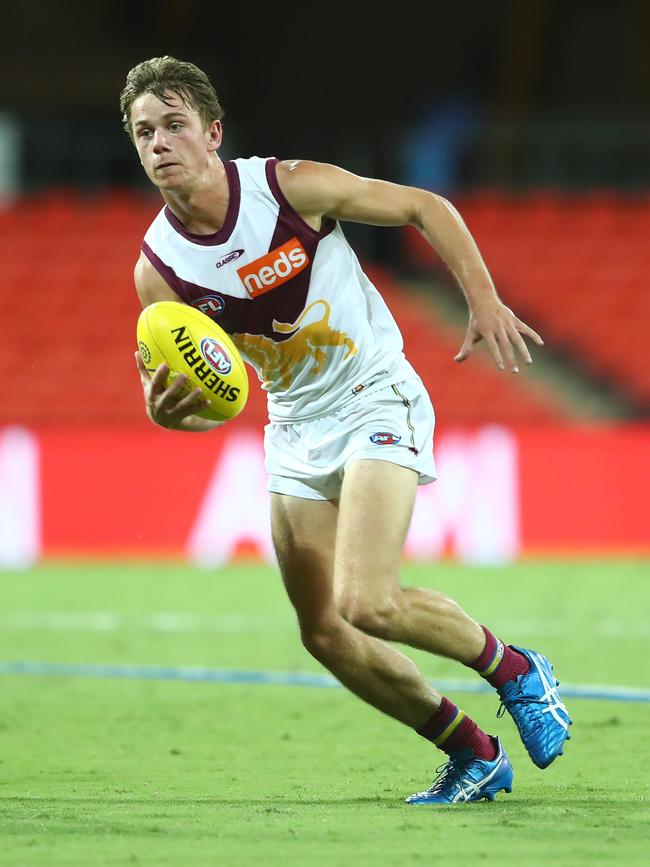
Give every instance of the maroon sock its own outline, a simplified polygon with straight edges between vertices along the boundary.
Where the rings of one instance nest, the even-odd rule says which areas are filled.
[[[491,737],[480,729],[477,724],[447,698],[443,697],[439,708],[416,732],[450,755],[456,753],[465,748],[471,748],[476,758],[492,761],[496,756],[497,750]]]
[[[530,669],[530,663],[521,653],[504,644],[490,632],[484,625],[482,628],[486,638],[485,647],[480,656],[468,666],[475,670],[493,686],[497,689],[508,681],[514,680],[520,675],[527,673]]]

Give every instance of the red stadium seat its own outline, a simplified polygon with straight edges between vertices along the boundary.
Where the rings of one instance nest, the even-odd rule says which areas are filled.
[[[472,229],[502,296],[532,321],[548,341],[555,342],[578,355],[597,377],[611,378],[613,384],[640,406],[650,406],[650,390],[646,373],[650,368],[650,341],[646,340],[650,309],[649,275],[650,271],[650,199],[647,195],[630,197],[608,192],[597,192],[582,196],[531,193],[524,196],[489,195],[478,193],[456,203]],[[437,256],[417,233],[406,229],[403,234],[403,254],[417,267],[438,266]]]
[[[3,230],[0,239],[5,290],[0,297],[0,311],[8,334],[0,349],[3,378],[3,400],[0,406],[0,423],[147,423],[134,361],[136,319],[140,310],[133,284],[133,271],[142,235],[161,204],[158,200],[121,190],[99,198],[82,198],[62,189],[20,202],[0,213]],[[458,365],[452,360],[462,341],[462,333],[439,321],[432,306],[405,294],[388,270],[369,268],[403,331],[407,354],[424,379],[440,416],[448,423],[477,423],[488,420],[514,424],[526,422],[542,423],[567,416],[567,410],[558,397],[530,382],[497,372],[480,350],[471,364]],[[558,237],[557,222],[566,211],[549,193],[540,194],[529,207],[524,199],[493,192],[469,202],[467,209],[480,241],[493,250],[497,276],[512,298],[528,293],[545,322],[583,274],[582,262],[575,265],[569,285],[549,260],[549,252]],[[246,410],[236,422],[261,426],[265,420],[265,399],[251,370],[251,396]],[[528,209],[537,231],[531,234],[525,226]],[[633,269],[627,271],[625,284],[637,286]],[[567,272],[575,254],[566,242]],[[568,340],[579,325],[578,316],[566,333]],[[414,247],[412,255],[432,260]]]

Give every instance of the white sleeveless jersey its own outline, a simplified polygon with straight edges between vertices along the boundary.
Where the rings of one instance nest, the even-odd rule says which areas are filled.
[[[225,162],[230,198],[223,228],[211,235],[190,235],[167,206],[160,211],[145,235],[142,251],[182,301],[204,312],[229,333],[244,359],[254,367],[266,393],[270,421],[283,423],[303,422],[335,411],[361,391],[398,381],[415,373],[404,357],[402,336],[383,299],[363,271],[338,222],[324,219],[320,232],[311,228],[294,210],[281,192],[276,176],[277,159],[251,158]]]

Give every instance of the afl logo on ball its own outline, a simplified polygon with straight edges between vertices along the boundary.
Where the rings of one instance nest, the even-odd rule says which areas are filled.
[[[370,441],[379,445],[390,445],[400,443],[401,437],[392,433],[384,432],[377,432],[369,436]]]
[[[225,304],[224,299],[218,295],[210,295],[208,296],[203,296],[193,301],[192,302],[192,306],[196,309],[205,314],[212,317],[219,315],[224,310]]]
[[[232,369],[232,363],[230,358],[225,349],[214,339],[209,337],[202,338],[200,346],[201,353],[208,364],[212,369],[222,376],[228,375]]]

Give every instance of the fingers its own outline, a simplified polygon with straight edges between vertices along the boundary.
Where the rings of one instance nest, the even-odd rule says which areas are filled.
[[[518,369],[515,359],[514,350],[522,357],[526,364],[532,364],[533,360],[522,334],[526,335],[539,345],[543,346],[544,342],[540,335],[520,320],[513,318],[513,322],[504,338],[508,341],[508,345],[512,358],[507,355],[509,361],[512,361],[511,366],[513,372],[518,373]]]
[[[512,341],[518,352],[524,359],[527,364],[532,364],[532,358],[525,342],[518,331],[515,331],[512,336]]]
[[[534,340],[534,342],[543,347],[544,342],[541,336],[531,328],[523,322],[517,319],[516,322],[517,330],[522,333]]]
[[[454,361],[461,362],[467,359],[473,351],[474,345],[475,344],[483,339],[481,335],[470,327],[467,333],[464,341],[458,354],[454,357]]]
[[[484,338],[490,353],[497,367],[502,371],[505,367],[499,344],[495,335],[493,333],[484,335]]]
[[[136,350],[135,355],[136,363],[141,380],[144,385],[150,381],[151,377],[141,356],[140,352]]]
[[[467,359],[471,353],[473,348],[472,344],[466,338],[461,348],[455,357],[454,356],[454,361],[459,363]]]
[[[187,376],[182,374],[174,378],[173,382],[165,389],[165,380],[166,374],[162,374],[160,391],[156,385],[156,378],[164,368],[168,369],[166,365],[161,365],[157,370],[152,379],[152,385],[149,397],[151,403],[155,402],[157,411],[168,412],[178,404],[179,400],[183,397],[182,393],[187,383]]]
[[[167,377],[169,373],[169,366],[163,363],[156,370],[150,380],[150,394],[156,396],[164,391],[165,389]]]
[[[172,429],[179,428],[184,419],[205,409],[210,405],[201,388],[196,388],[185,394],[189,378],[184,374],[176,375],[168,385],[170,370],[169,365],[162,363],[151,376],[140,353],[136,351],[135,356],[143,387],[147,413],[152,421],[164,427]]]
[[[519,336],[517,331],[510,333],[505,328],[501,328],[497,336],[498,341],[502,352],[502,356],[510,370],[514,373],[518,373],[519,371],[517,359],[515,353],[515,347],[516,343],[515,338]]]
[[[166,365],[159,367],[152,379],[152,384],[147,402],[149,414],[153,420],[166,427],[175,428],[187,417],[206,409],[210,405],[201,388],[195,388],[187,394],[182,393],[187,388],[188,378],[185,374],[178,375],[168,387],[163,390],[160,394],[154,390],[154,381],[158,375],[163,376]]]
[[[489,309],[486,316],[485,309],[472,316],[464,342],[459,352],[455,357],[455,361],[462,362],[471,354],[474,344],[484,338],[494,363],[499,370],[509,369],[515,374],[519,373],[519,360],[523,360],[526,364],[532,364],[533,360],[523,336],[531,338],[537,345],[544,345],[542,337],[525,323],[515,317],[508,308],[502,307],[497,316]]]
[[[201,389],[197,388],[178,402],[174,410],[175,414],[179,413],[184,417],[189,414],[199,412],[207,408],[211,403],[206,399]]]
[[[187,395],[183,397],[176,403],[162,410],[163,415],[166,420],[167,426],[176,427],[187,417],[205,410],[209,405],[209,401],[205,398],[201,389],[197,388]]]

